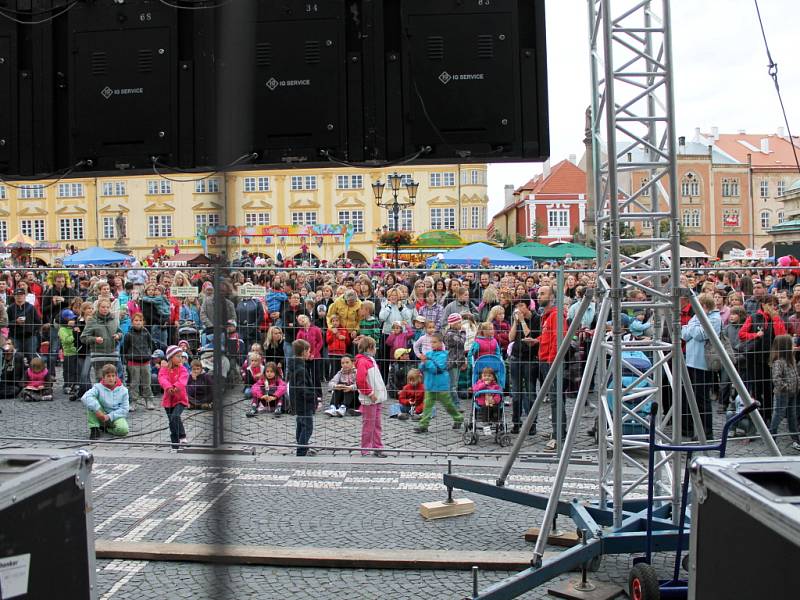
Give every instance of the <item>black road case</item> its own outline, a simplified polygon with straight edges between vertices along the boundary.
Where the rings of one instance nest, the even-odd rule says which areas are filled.
[[[93,456],[87,452],[1,450],[0,455],[0,598],[23,600],[87,599],[94,600],[97,596],[95,581],[95,560],[90,478]]]
[[[770,599],[777,600],[799,598],[794,571],[800,564],[800,458],[773,458],[725,459],[699,458],[693,464],[692,473],[693,491],[689,594],[690,600]]]

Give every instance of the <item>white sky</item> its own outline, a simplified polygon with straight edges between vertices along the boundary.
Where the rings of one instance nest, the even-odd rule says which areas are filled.
[[[707,132],[712,125],[727,133],[744,129],[749,133],[775,133],[783,120],[774,86],[767,72],[767,60],[753,0],[672,0],[672,25],[676,105],[677,134],[692,138],[696,126]],[[546,0],[548,66],[550,111],[551,163],[556,163],[572,154],[583,155],[584,113],[590,102],[588,41],[588,12],[586,0]],[[794,33],[800,13],[798,0],[758,0],[773,60],[778,64],[778,75],[792,133],[800,135],[800,66]],[[541,163],[495,164],[489,166],[489,215],[493,215],[503,207],[504,184],[522,185],[541,170]]]

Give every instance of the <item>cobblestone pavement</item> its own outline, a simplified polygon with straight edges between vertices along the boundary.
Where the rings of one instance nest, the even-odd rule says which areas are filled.
[[[104,540],[200,543],[214,542],[292,547],[310,546],[352,548],[492,550],[532,550],[532,545],[524,541],[523,532],[541,521],[541,512],[483,497],[470,496],[477,504],[474,515],[426,522],[418,514],[419,503],[444,497],[441,465],[409,464],[393,460],[370,464],[343,461],[337,465],[320,458],[301,463],[267,457],[245,457],[217,462],[198,457],[136,453],[120,455],[98,452],[93,475],[96,537]],[[471,593],[471,573],[460,571],[361,570],[231,566],[217,570],[207,565],[119,560],[99,561],[97,577],[101,600],[200,598],[223,600],[227,598],[464,598]],[[520,466],[512,472],[509,487],[546,493],[552,480],[553,465]],[[579,466],[571,470],[563,497],[585,496],[593,490],[592,473]],[[629,557],[606,558],[596,578],[624,585],[630,564]],[[457,462],[456,473],[492,482],[499,468],[472,461]],[[481,572],[481,588],[510,575],[502,572]],[[539,589],[522,598],[545,598],[546,589]]]
[[[80,402],[69,402],[58,389],[53,402],[27,403],[17,400],[0,400],[0,435],[25,438],[44,438],[52,440],[86,440],[88,433],[84,411]],[[388,407],[384,406],[383,425],[383,441],[386,449],[401,449],[422,453],[441,452],[465,455],[470,453],[499,454],[507,452],[481,430],[478,445],[465,445],[461,431],[451,429],[452,419],[442,411],[433,419],[428,434],[413,433],[414,422],[388,418]],[[248,404],[241,398],[240,387],[226,394],[223,405],[225,443],[241,445],[255,445],[273,454],[294,454],[295,419],[289,415],[279,418],[263,415],[253,418],[244,417]],[[311,442],[325,453],[345,452],[360,445],[360,417],[331,418],[321,412],[315,416],[314,432]],[[165,450],[169,448],[169,433],[163,409],[148,411],[138,408],[129,418],[131,434],[123,440],[105,440],[120,444],[161,444]],[[199,445],[212,445],[212,411],[193,411],[185,411],[183,418],[189,442]],[[522,452],[533,456],[547,456],[544,447],[552,432],[549,404],[544,404],[539,414],[538,433],[526,439]],[[583,417],[573,457],[593,460],[596,455],[596,442],[586,433],[594,425],[594,408]],[[735,440],[728,448],[732,456],[763,456],[764,444],[756,439],[750,445]],[[794,454],[789,437],[783,434],[779,439],[779,446],[784,454]],[[724,414],[715,408],[715,432],[721,432]],[[568,399],[566,408],[569,419],[574,404],[573,400]]]

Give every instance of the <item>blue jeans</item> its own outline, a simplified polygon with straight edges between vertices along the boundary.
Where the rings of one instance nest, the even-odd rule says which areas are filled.
[[[313,419],[313,415],[298,415],[296,418],[296,442],[298,445],[296,452],[296,456],[306,456],[308,452],[308,444],[313,432],[313,427],[314,423]]]
[[[186,437],[185,431],[181,417],[181,415],[185,407],[181,403],[171,408],[165,408],[169,423],[170,437],[173,447],[177,447],[179,440]]]
[[[534,361],[524,361],[516,360],[512,358],[509,362],[509,366],[512,395],[512,424],[516,425],[520,425],[522,421],[522,416],[527,414],[532,406],[536,389],[536,385],[538,374],[538,362]]]
[[[797,416],[798,401],[797,394],[779,393],[775,393],[773,400],[773,411],[770,426],[770,432],[773,436],[777,434],[780,424],[785,416],[787,419],[787,429],[790,434],[793,441],[800,443],[800,435],[798,435],[798,423]]]
[[[168,342],[167,336],[168,332],[166,328],[163,328],[159,325],[150,325],[150,332],[151,336],[158,346],[164,349],[168,346],[167,340]]]

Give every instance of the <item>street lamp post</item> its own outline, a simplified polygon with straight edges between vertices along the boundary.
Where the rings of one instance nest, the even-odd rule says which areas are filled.
[[[396,172],[387,176],[387,180],[392,193],[392,200],[383,201],[383,195],[386,185],[379,180],[375,181],[372,186],[377,205],[381,208],[385,208],[391,210],[393,219],[393,229],[395,233],[399,232],[399,212],[401,208],[413,207],[415,204],[419,183],[409,180],[405,182],[405,186],[408,198],[403,199],[399,198],[399,193],[400,189],[403,184],[403,177]],[[399,261],[399,243],[397,237],[394,238],[394,267],[398,269]]]

